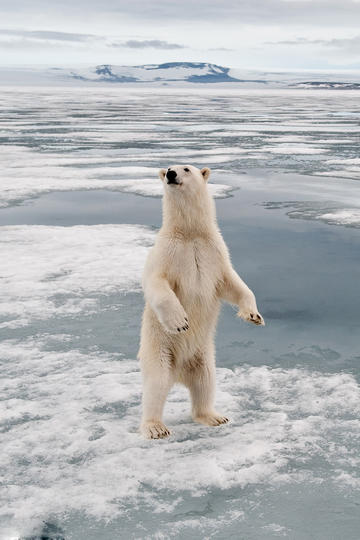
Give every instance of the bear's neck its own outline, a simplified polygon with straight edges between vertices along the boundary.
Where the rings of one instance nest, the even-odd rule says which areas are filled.
[[[217,232],[216,210],[213,200],[206,191],[206,196],[199,198],[195,197],[191,200],[185,197],[175,197],[165,193],[163,199],[163,219],[162,230],[168,234],[172,234],[178,237],[181,236],[185,238],[208,237]]]

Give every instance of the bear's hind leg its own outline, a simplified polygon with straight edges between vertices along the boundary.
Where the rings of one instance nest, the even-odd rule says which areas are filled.
[[[170,435],[170,431],[162,421],[163,410],[167,395],[174,382],[174,378],[171,369],[167,364],[163,365],[159,359],[155,362],[151,362],[151,369],[146,369],[147,366],[142,368],[143,382],[142,411],[142,420],[140,430],[144,437],[150,439],[157,439],[164,438]]]
[[[199,352],[187,363],[183,379],[184,384],[189,388],[192,402],[192,416],[195,422],[210,426],[217,426],[229,422],[228,418],[215,411],[214,407],[216,382],[215,379],[215,363],[213,349],[211,345],[206,352]]]

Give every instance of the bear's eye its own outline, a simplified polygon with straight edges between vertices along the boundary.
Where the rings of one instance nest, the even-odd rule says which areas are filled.
[[[185,167],[187,168],[184,168],[185,173],[186,172],[189,172],[189,168]]]

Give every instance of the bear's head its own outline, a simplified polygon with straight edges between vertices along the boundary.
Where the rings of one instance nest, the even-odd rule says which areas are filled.
[[[175,194],[181,193],[190,196],[195,195],[203,190],[206,183],[210,175],[210,169],[206,167],[201,170],[191,165],[174,165],[166,169],[161,169],[159,172],[159,178],[163,181],[165,189],[168,193]]]
[[[197,169],[199,168],[189,165],[174,165],[166,169],[159,170],[159,176],[164,185],[163,210],[163,226],[167,230],[176,231],[176,234],[182,233],[186,235],[206,235],[216,222],[216,215],[214,202],[207,188],[207,181],[210,175],[210,168]]]

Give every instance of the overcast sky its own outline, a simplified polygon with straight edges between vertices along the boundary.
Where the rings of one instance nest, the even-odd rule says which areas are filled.
[[[275,70],[280,69],[320,69],[327,70],[360,68],[360,0],[93,0],[0,0],[0,66],[44,65],[63,66],[92,65],[102,63],[129,65],[175,61],[208,61],[235,68]]]

